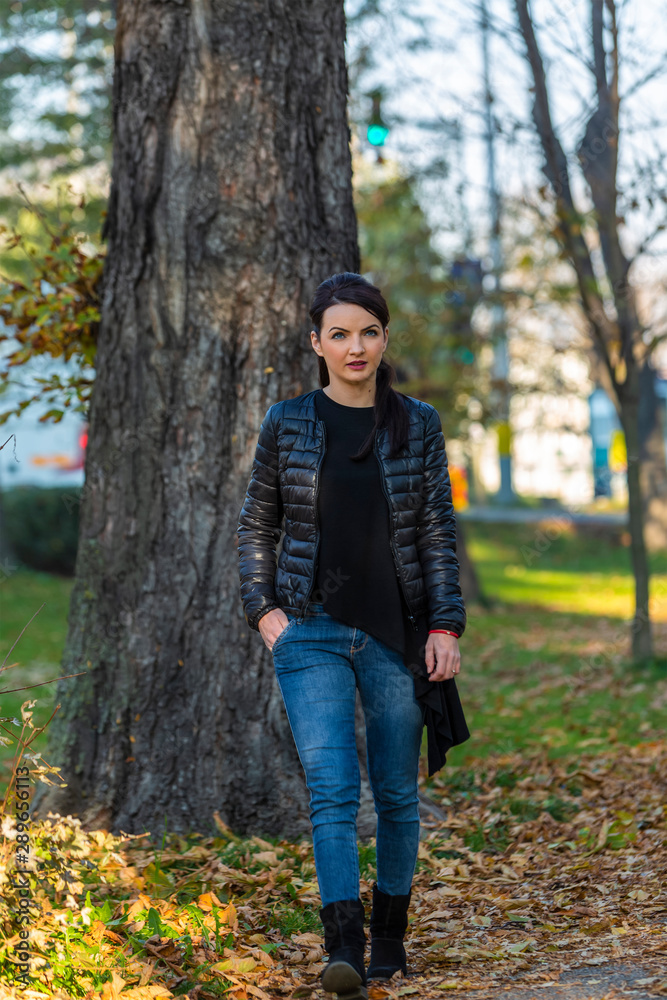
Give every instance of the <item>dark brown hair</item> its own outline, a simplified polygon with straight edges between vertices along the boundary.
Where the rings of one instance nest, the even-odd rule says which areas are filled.
[[[353,272],[343,272],[332,275],[323,281],[316,290],[308,313],[314,330],[320,338],[323,313],[330,305],[346,303],[358,305],[372,314],[380,321],[383,331],[388,324],[390,316],[386,301],[380,290],[361,275]],[[373,447],[376,431],[385,424],[388,429],[390,445],[390,456],[394,457],[407,444],[409,432],[409,420],[403,394],[393,389],[392,385],[396,378],[396,371],[383,357],[376,371],[376,387],[374,407],[374,426],[357,454],[350,457],[354,460],[360,460],[366,457]],[[318,356],[320,386],[324,387],[331,383],[325,358]]]

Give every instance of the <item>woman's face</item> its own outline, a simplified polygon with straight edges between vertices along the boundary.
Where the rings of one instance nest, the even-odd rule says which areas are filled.
[[[384,331],[378,318],[359,305],[347,303],[330,305],[323,314],[319,339],[315,331],[311,331],[311,343],[316,353],[325,359],[332,384],[339,382],[347,385],[375,383],[376,372],[388,343],[388,324]],[[357,367],[352,366],[352,362],[364,362]]]

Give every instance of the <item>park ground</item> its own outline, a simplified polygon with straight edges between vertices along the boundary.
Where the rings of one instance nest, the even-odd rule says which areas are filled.
[[[548,998],[577,1000],[667,997],[667,596],[667,553],[652,556],[655,661],[641,668],[629,663],[629,630],[633,589],[628,550],[620,541],[531,525],[468,524],[469,546],[491,604],[469,608],[468,628],[461,641],[462,673],[458,684],[472,739],[451,751],[446,767],[429,779],[422,759],[422,838],[406,936],[409,976],[370,989],[369,997]],[[318,986],[323,959],[318,890],[310,841],[238,836],[219,819],[217,836],[116,837],[103,830],[84,830],[74,817],[54,817],[33,827],[31,834],[40,858],[52,858],[52,885],[35,888],[31,948],[39,963],[28,991],[9,986],[16,927],[10,922],[15,901],[8,889],[0,906],[0,997],[100,997],[104,1000],[147,1000],[152,997],[236,998],[328,997]],[[9,660],[20,664],[3,674],[4,690],[57,676],[64,641],[71,580],[17,571],[3,595],[2,656],[41,602],[40,628],[29,627]],[[21,720],[24,699],[37,698],[30,724],[44,725],[53,708],[54,684],[2,696],[1,716]],[[368,905],[375,872],[374,839],[359,843],[362,897]],[[6,816],[3,825],[5,858],[14,848],[12,822]],[[4,784],[10,771],[12,746],[1,748]],[[46,750],[43,735],[31,748]]]

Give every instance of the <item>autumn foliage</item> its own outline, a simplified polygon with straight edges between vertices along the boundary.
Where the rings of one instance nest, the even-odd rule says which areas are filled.
[[[50,408],[39,418],[41,422],[61,420],[66,408],[86,412],[94,381],[94,369],[100,318],[100,293],[104,253],[84,253],[85,236],[73,230],[69,221],[61,222],[54,230],[39,211],[35,209],[47,234],[48,250],[43,254],[35,250],[26,234],[8,230],[6,226],[0,226],[0,232],[4,237],[3,252],[23,249],[31,264],[32,277],[22,280],[0,275],[0,320],[4,325],[0,330],[0,342],[14,342],[16,346],[4,357],[0,378],[0,387],[10,382],[17,368],[42,356],[70,363],[72,370],[65,377],[57,372],[31,376],[40,387],[35,393],[19,400],[13,408],[0,413],[0,425],[12,414],[20,415],[25,408],[38,401],[50,404]]]
[[[562,969],[575,966],[599,976],[614,959],[641,961],[645,995],[667,995],[664,963],[667,952],[665,871],[667,867],[667,743],[651,742],[631,747],[618,745],[601,754],[552,759],[545,753],[497,755],[435,779],[428,792],[442,814],[424,822],[406,939],[410,976],[371,988],[370,997],[437,997],[448,991],[479,997],[517,982],[537,990],[555,984]],[[324,997],[318,982],[325,956],[317,912],[319,901],[311,844],[237,837],[217,815],[217,837],[165,835],[157,846],[148,836],[113,835],[103,830],[85,830],[78,819],[52,815],[33,824],[31,951],[35,957],[31,997],[100,997],[104,1000],[142,1000],[153,997],[235,998]],[[6,857],[1,867],[0,974],[9,982],[14,903]],[[361,894],[369,912],[374,866],[374,840],[361,846]],[[4,820],[5,852],[12,851],[12,819]],[[21,996],[9,988],[2,996]]]

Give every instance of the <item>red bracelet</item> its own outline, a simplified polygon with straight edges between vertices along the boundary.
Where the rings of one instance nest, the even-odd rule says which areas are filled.
[[[452,635],[458,639],[459,635],[452,631],[444,629],[432,629],[434,630],[429,630],[429,634],[436,632],[441,633]]]

